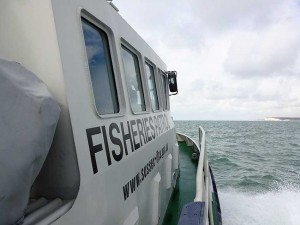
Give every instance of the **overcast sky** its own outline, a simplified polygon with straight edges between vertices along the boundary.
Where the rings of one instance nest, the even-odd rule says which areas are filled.
[[[136,30],[167,64],[169,70],[177,70],[178,76],[179,94],[171,97],[171,112],[175,120],[252,120],[263,119],[268,116],[281,116],[300,117],[300,2],[295,0],[155,0],[115,0],[114,4],[119,8],[119,12],[132,27]]]

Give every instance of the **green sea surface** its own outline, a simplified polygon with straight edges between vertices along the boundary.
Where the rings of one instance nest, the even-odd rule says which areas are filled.
[[[287,224],[292,225],[300,225],[300,122],[272,121],[175,121],[176,129],[179,132],[184,133],[198,141],[199,137],[198,129],[201,125],[206,132],[209,161],[213,171],[218,188],[220,201],[222,212],[223,224],[228,225],[283,225]]]

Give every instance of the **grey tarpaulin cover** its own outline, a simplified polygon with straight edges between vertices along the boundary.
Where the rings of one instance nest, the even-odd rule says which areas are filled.
[[[51,145],[60,113],[60,108],[49,92],[45,84],[41,81],[32,73],[19,64],[14,62],[10,62],[0,59],[0,225],[13,224],[22,221],[23,215],[29,200],[30,191],[31,187],[43,164]]]

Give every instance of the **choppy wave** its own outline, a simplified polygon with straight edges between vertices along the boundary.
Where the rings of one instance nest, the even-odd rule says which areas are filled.
[[[300,225],[300,128],[299,123],[287,122],[240,122],[236,121],[232,122],[228,121],[176,121],[177,130],[183,133],[186,133],[197,140],[198,136],[198,127],[201,126],[206,130],[208,151],[210,164],[214,173],[219,192],[223,220],[225,225]]]
[[[219,196],[221,204],[223,224],[226,225],[300,225],[300,191],[294,190],[283,190],[264,193],[253,194],[231,190],[219,190]]]

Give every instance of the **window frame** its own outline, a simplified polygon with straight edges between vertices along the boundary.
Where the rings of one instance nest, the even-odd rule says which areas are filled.
[[[154,112],[160,112],[162,108],[162,106],[160,100],[160,95],[158,79],[157,72],[157,68],[155,64],[151,62],[148,58],[145,57],[144,59],[145,77],[147,81],[147,91],[149,98],[150,103],[150,107],[153,113]],[[146,70],[146,64],[149,64],[153,69],[154,76],[155,82],[154,80],[156,90],[158,105],[158,109],[154,109],[152,108],[152,104],[151,100],[150,93],[148,85],[148,80]]]
[[[168,78],[166,73],[162,70],[158,68],[158,73],[160,77],[161,89],[161,93],[162,99],[161,97],[162,103],[162,111],[168,111],[170,110],[169,97],[169,93],[167,93],[169,89],[168,88]],[[163,80],[161,79],[165,79],[166,81],[165,88],[164,85]],[[163,78],[164,77],[166,78]]]
[[[120,55],[122,62],[122,70],[124,74],[125,79],[127,88],[127,94],[129,101],[130,108],[132,113],[136,115],[142,114],[146,114],[150,112],[150,100],[148,94],[148,90],[146,93],[145,91],[148,87],[146,86],[145,71],[145,67],[143,63],[143,58],[140,52],[138,51],[123,38],[121,38],[120,49]],[[129,89],[128,82],[129,84],[128,78],[125,72],[125,67],[122,55],[122,51],[123,45],[125,49],[126,49],[137,57],[139,69],[140,77],[143,91],[142,89],[142,91],[144,98],[145,106],[145,110],[143,111],[135,111],[132,107],[132,101],[129,94]]]
[[[81,39],[83,51],[83,59],[85,66],[86,73],[87,79],[89,83],[91,101],[95,114],[100,118],[108,118],[119,117],[124,116],[125,112],[125,102],[124,91],[120,74],[120,70],[119,65],[117,54],[116,41],[114,34],[111,28],[102,22],[100,20],[84,9],[81,9],[79,16],[79,23],[81,34]],[[98,29],[105,33],[107,37],[108,44],[108,48],[110,56],[111,65],[113,74],[112,74],[114,81],[115,86],[115,90],[111,89],[116,92],[115,93],[118,104],[119,111],[115,113],[103,114],[100,113],[97,108],[96,103],[92,80],[91,81],[91,76],[85,42],[83,28],[82,24],[82,20],[85,20],[93,25]]]

